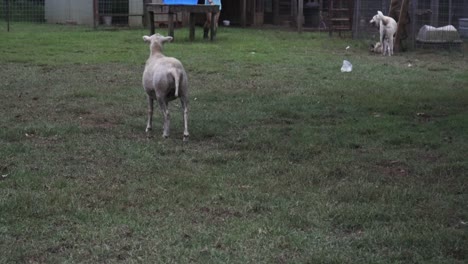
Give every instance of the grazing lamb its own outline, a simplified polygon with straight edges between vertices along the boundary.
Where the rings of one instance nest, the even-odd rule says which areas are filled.
[[[392,18],[387,16],[384,16],[382,12],[378,10],[377,15],[375,15],[370,22],[372,24],[376,24],[379,28],[380,37],[380,41],[383,45],[383,47],[382,52],[384,57],[388,50],[388,56],[394,55],[393,54],[394,38],[394,36],[397,30],[397,25],[396,21]]]
[[[187,141],[189,136],[188,127],[188,78],[183,66],[180,61],[174,58],[164,56],[162,53],[164,43],[172,41],[173,38],[169,36],[166,37],[159,34],[155,34],[151,36],[143,36],[143,41],[150,43],[150,56],[146,62],[142,80],[144,88],[147,94],[148,102],[148,118],[146,132],[149,132],[152,128],[153,106],[153,101],[157,100],[161,111],[164,117],[163,133],[163,137],[167,138],[169,134],[170,119],[168,106],[168,102],[174,100],[179,96],[183,110],[183,117],[184,125],[183,140]]]
[[[370,45],[370,51],[376,53],[382,53],[383,51],[383,46],[380,42],[376,42],[375,45],[373,44]],[[388,53],[389,51],[388,39],[384,39],[385,45],[387,48]]]

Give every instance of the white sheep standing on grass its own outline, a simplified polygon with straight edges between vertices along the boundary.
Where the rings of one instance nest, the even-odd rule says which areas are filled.
[[[391,17],[383,15],[382,11],[377,11],[377,15],[373,16],[372,20],[369,22],[378,26],[379,27],[380,39],[379,39],[382,46],[382,52],[385,57],[387,52],[389,57],[393,55],[394,41],[394,36],[397,30],[397,22]]]
[[[166,37],[159,34],[155,34],[151,36],[143,36],[143,41],[150,43],[150,56],[146,62],[143,77],[143,86],[147,94],[148,102],[148,118],[146,132],[150,132],[152,128],[153,106],[154,99],[157,101],[164,117],[163,136],[166,139],[169,135],[170,117],[168,107],[168,102],[173,100],[179,97],[182,104],[184,125],[183,140],[187,141],[189,137],[188,126],[188,79],[184,68],[180,61],[174,58],[164,56],[162,53],[164,43],[172,41],[173,38],[169,36]]]

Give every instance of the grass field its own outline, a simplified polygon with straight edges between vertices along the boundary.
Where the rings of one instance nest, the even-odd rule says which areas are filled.
[[[161,114],[156,113],[152,138],[146,136],[146,101],[140,78],[150,49],[140,38],[147,30],[95,31],[78,27],[16,24],[11,33],[0,30],[0,263],[409,263],[466,263],[468,258],[468,60],[465,52],[417,51],[400,54],[390,58],[368,53],[366,42],[330,37],[326,34],[231,28],[220,28],[217,40],[212,43],[200,40],[201,29],[197,29],[197,41],[189,43],[186,29],[176,30],[176,42],[166,45],[165,54],[182,60],[189,75],[190,87],[190,141],[183,145],[180,103],[171,102],[172,123],[170,139],[162,139]],[[339,72],[344,58],[354,64],[352,73]]]

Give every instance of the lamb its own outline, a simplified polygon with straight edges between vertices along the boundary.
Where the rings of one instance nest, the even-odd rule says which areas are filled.
[[[168,103],[179,96],[183,111],[183,120],[184,124],[183,141],[188,141],[189,136],[188,127],[188,78],[185,70],[181,62],[175,58],[167,57],[162,54],[163,46],[166,42],[170,42],[174,39],[169,36],[166,37],[159,34],[155,34],[150,36],[143,36],[144,41],[150,43],[150,55],[146,63],[142,80],[144,89],[147,95],[148,105],[148,117],[146,131],[148,134],[152,129],[153,107],[154,100],[157,100],[161,111],[164,117],[163,136],[165,138],[169,137],[170,116],[169,114]]]
[[[387,52],[391,52],[389,50],[388,39],[384,39],[384,41],[385,45],[382,45],[380,42],[376,42],[375,44],[371,44],[370,47],[370,51],[376,53],[382,53],[383,51],[383,46],[384,46],[387,48]]]
[[[393,55],[394,37],[395,34],[397,30],[397,25],[396,21],[392,18],[388,16],[384,16],[382,12],[378,10],[377,15],[375,15],[370,22],[370,23],[374,23],[379,27],[380,39],[380,43],[382,43],[383,47],[382,52],[384,57],[388,50],[388,52],[389,56]]]

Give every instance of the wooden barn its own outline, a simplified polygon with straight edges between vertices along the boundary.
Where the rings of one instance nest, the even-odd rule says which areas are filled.
[[[233,25],[248,26],[277,25],[294,27],[298,30],[309,29],[314,30],[327,28],[339,31],[350,31],[353,21],[353,16],[354,0],[239,0],[222,0],[223,9],[220,20],[229,20]],[[204,0],[198,2],[204,4]]]
[[[300,17],[305,7],[309,6],[313,9],[317,11],[312,15],[315,15],[317,20],[319,19],[319,10],[322,10],[323,6],[327,6],[328,1],[320,0],[239,0],[222,0],[223,7],[222,16],[223,19],[229,20],[236,25],[249,26],[260,26],[265,24],[278,25],[288,25],[296,26],[298,19],[304,19]],[[203,0],[199,2],[203,4]]]
[[[267,24],[296,27],[300,31],[304,29],[316,30],[325,28],[329,31],[353,31],[353,35],[357,35],[361,27],[375,14],[377,10],[381,10],[385,13],[391,12],[390,8],[396,1],[401,5],[402,1],[388,0],[267,0],[222,0],[223,8],[220,20],[230,20],[231,24],[243,26],[259,26]],[[421,23],[436,26],[451,24],[459,28],[459,18],[468,18],[468,0],[410,0],[408,10],[411,22],[417,24]],[[204,0],[199,0],[200,4],[204,3]]]

